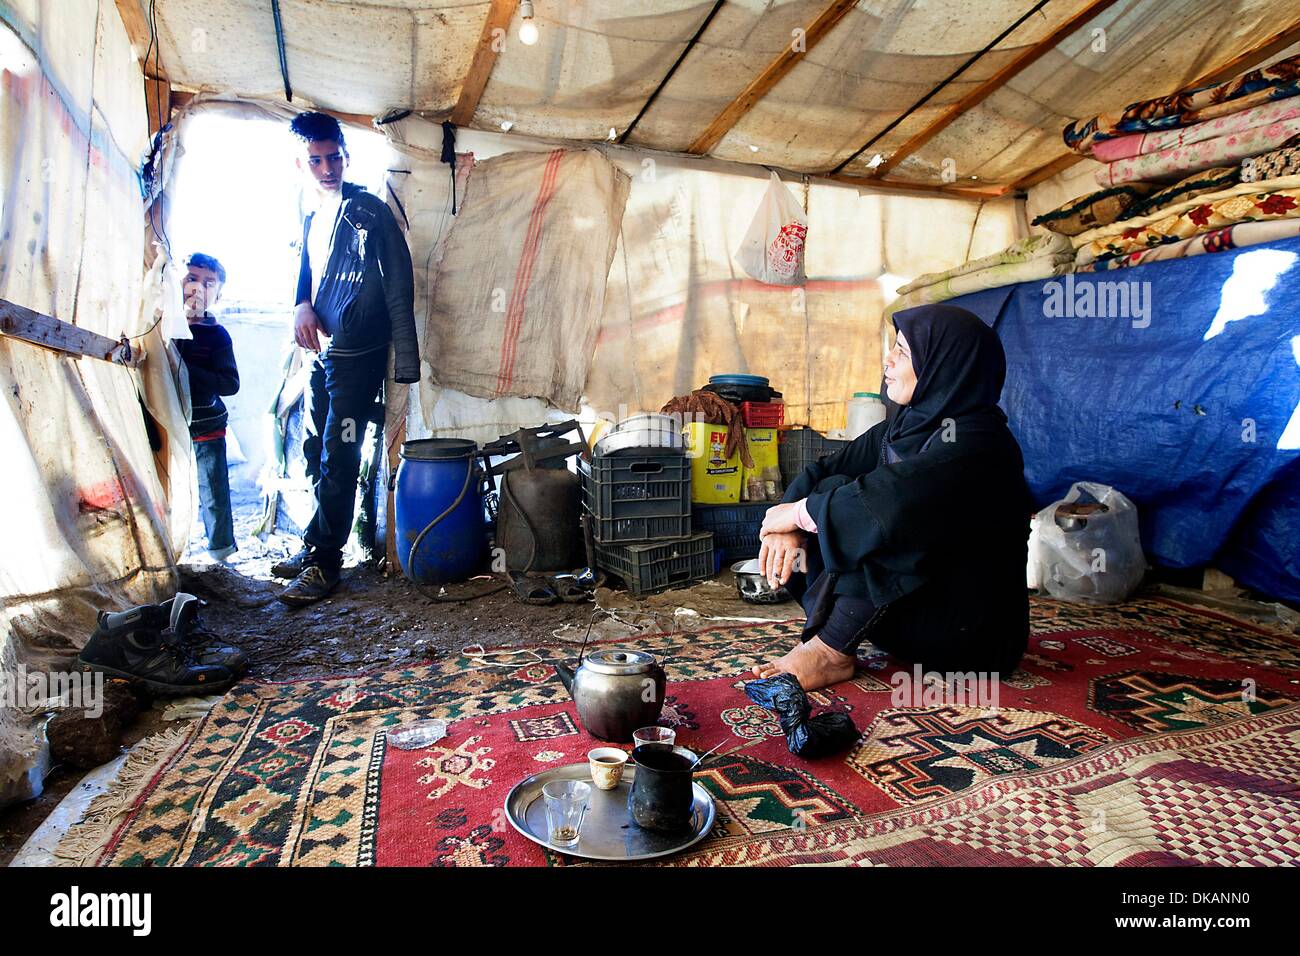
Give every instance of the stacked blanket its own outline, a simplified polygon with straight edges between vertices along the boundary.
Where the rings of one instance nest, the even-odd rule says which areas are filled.
[[[1055,234],[1031,236],[1016,242],[1001,252],[972,261],[950,270],[924,275],[899,289],[900,297],[885,310],[885,316],[920,305],[939,302],[971,292],[1024,282],[1051,278],[1072,271],[1075,255],[1073,246],[1068,238]]]
[[[1225,83],[1202,87],[1131,104],[1118,113],[1104,114],[1068,125],[1063,132],[1064,141],[1071,150],[1088,155],[1096,143],[1129,135],[1188,127],[1212,119],[1246,110],[1266,102],[1300,95],[1300,54],[1280,61],[1271,66],[1252,71]]]
[[[1300,96],[1285,101],[1287,117],[1239,131],[1205,138],[1189,144],[1178,144],[1109,163],[1097,172],[1096,180],[1104,187],[1133,182],[1152,182],[1231,163],[1238,164],[1243,160],[1278,148],[1300,132]],[[1216,120],[1200,126],[1213,126],[1225,120]],[[1272,110],[1280,104],[1271,104],[1266,109]]]
[[[1290,226],[1276,224],[1299,217],[1295,176],[1300,173],[1300,56],[1294,56],[1228,81],[1131,104],[1120,111],[1069,124],[1062,133],[1067,146],[1103,164],[1095,177],[1102,190],[1075,199],[1034,220],[1034,224],[1073,238],[1078,272],[1124,268],[1148,261],[1219,251],[1291,236]]]
[[[1192,208],[1146,225],[1127,229],[1117,234],[1095,239],[1079,247],[1076,259],[1077,266],[1084,266],[1104,257],[1127,256],[1134,252],[1190,238],[1235,224],[1300,218],[1300,187],[1263,192],[1248,193],[1196,204]]]
[[[1104,257],[1077,267],[1076,272],[1094,272],[1121,269],[1153,261],[1186,257],[1241,248],[1262,243],[1300,237],[1300,218],[1240,222],[1175,242],[1170,242],[1122,255]]]

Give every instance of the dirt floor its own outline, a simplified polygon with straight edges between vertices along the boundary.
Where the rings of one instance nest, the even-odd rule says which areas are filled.
[[[739,600],[729,574],[686,591],[672,591],[637,601],[625,592],[599,588],[592,602],[539,607],[521,604],[508,589],[474,597],[499,586],[499,579],[483,578],[441,589],[421,588],[399,575],[389,576],[350,557],[340,587],[330,598],[308,608],[292,609],[276,600],[284,583],[272,577],[270,567],[299,548],[299,538],[279,533],[258,539],[252,532],[261,517],[255,491],[246,487],[235,492],[237,552],[225,565],[207,558],[200,528],[180,568],[180,588],[206,601],[198,619],[206,629],[245,650],[251,659],[247,678],[276,681],[349,675],[433,661],[476,644],[485,650],[551,643],[579,645],[588,634],[592,640],[716,625],[720,619],[785,619],[801,614],[797,605],[753,606]],[[7,865],[37,827],[86,774],[82,769],[54,767],[39,798],[0,812],[0,865]],[[135,720],[122,743],[127,747],[168,725],[158,704]]]

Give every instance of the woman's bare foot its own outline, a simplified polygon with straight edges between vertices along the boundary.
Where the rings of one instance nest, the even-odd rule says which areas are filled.
[[[852,678],[855,671],[855,657],[838,651],[828,646],[817,636],[799,645],[780,659],[755,666],[752,671],[758,678],[769,678],[781,673],[789,673],[796,677],[804,691],[815,691]]]

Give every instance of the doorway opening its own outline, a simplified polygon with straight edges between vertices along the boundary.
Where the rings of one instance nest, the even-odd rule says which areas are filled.
[[[263,579],[279,556],[298,550],[300,534],[312,514],[313,498],[302,452],[303,398],[312,357],[293,344],[293,294],[296,284],[304,218],[317,206],[316,189],[296,164],[286,121],[239,115],[217,106],[188,115],[180,132],[183,149],[168,191],[169,203],[165,240],[178,270],[196,252],[216,258],[227,276],[213,313],[231,337],[240,380],[239,393],[223,399],[230,414],[225,436],[237,551],[226,560],[239,573]],[[345,132],[349,157],[347,179],[382,197],[390,153],[385,137],[374,131],[349,128]],[[183,563],[204,565],[211,561],[196,489],[196,514]]]

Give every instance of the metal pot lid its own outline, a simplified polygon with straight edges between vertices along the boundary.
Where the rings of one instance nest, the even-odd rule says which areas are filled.
[[[612,675],[629,675],[649,672],[656,662],[655,658],[649,653],[626,648],[611,648],[592,652],[583,659],[582,666],[590,668],[593,672]]]
[[[681,427],[680,420],[669,415],[658,413],[641,413],[624,419],[616,423],[609,431],[614,432],[619,432],[641,428],[657,429],[672,432],[679,432]]]

